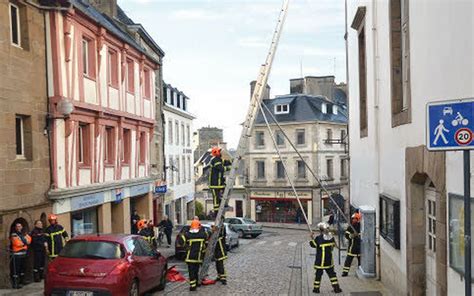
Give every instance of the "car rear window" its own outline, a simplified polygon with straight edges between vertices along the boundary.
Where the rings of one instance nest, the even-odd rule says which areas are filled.
[[[59,255],[61,257],[73,258],[96,259],[118,259],[124,257],[124,253],[119,244],[114,242],[92,241],[88,241],[78,240],[76,241],[69,241]]]
[[[250,219],[248,219],[244,218],[243,221],[247,224],[256,224],[256,222]]]

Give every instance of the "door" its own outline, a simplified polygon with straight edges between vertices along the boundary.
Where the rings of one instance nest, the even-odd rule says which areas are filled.
[[[236,205],[236,217],[243,217],[243,201],[239,200],[237,200],[235,201]]]
[[[425,253],[426,271],[425,275],[426,277],[426,295],[429,296],[436,295],[436,200],[437,194],[433,187],[428,187],[425,191],[425,205],[426,233]]]

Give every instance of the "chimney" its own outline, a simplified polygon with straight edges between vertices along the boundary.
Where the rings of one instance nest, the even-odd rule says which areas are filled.
[[[89,0],[89,3],[96,8],[100,12],[105,14],[111,18],[115,18],[117,15],[117,0]]]
[[[304,78],[298,78],[294,79],[290,79],[290,94],[303,94],[304,92]]]
[[[270,99],[270,91],[271,89],[269,85],[267,83],[266,90],[264,93],[263,98],[265,100]],[[256,85],[256,81],[251,81],[250,84],[250,99],[251,99]]]
[[[321,76],[319,77],[309,76],[304,78],[305,82],[304,83],[304,93],[315,96],[320,95],[327,97],[331,102],[333,99],[333,90],[336,85],[334,76]]]

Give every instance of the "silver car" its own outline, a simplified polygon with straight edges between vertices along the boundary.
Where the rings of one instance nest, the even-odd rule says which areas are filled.
[[[224,223],[225,228],[226,232],[225,245],[227,250],[229,250],[235,247],[239,247],[239,234],[233,230],[232,229],[228,223]],[[201,225],[204,227],[211,228],[212,225],[214,225],[214,222],[206,222]]]

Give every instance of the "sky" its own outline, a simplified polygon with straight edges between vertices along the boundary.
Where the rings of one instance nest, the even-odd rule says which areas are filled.
[[[120,6],[134,22],[141,23],[165,53],[163,65],[163,79],[186,94],[189,98],[190,112],[197,117],[193,123],[194,130],[204,126],[218,127],[224,129],[224,139],[232,149],[237,146],[241,131],[240,123],[244,121],[250,98],[250,81],[256,80],[260,65],[265,61],[283,0],[117,0]],[[345,81],[344,12],[344,0],[292,0],[268,83],[271,88],[271,96],[289,94],[289,79],[305,76],[335,75],[337,83]]]

